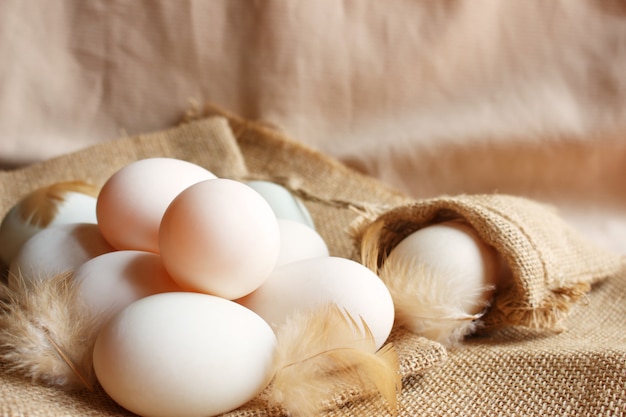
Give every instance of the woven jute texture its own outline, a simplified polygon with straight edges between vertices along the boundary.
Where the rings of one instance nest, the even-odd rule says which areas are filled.
[[[565,236],[543,248],[553,223],[545,222],[543,234],[535,229],[536,215],[546,216],[546,207],[537,206],[537,213],[515,218],[510,210],[498,205],[520,201],[496,196],[463,196],[447,199],[439,206],[431,201],[415,202],[370,178],[358,174],[317,152],[302,146],[274,128],[238,118],[214,108],[208,112],[218,116],[187,123],[169,131],[121,139],[20,170],[0,173],[0,214],[4,214],[21,196],[38,187],[56,181],[81,179],[100,186],[116,169],[133,160],[151,156],[168,156],[192,161],[208,168],[219,176],[237,178],[262,177],[284,182],[306,192],[305,203],[333,255],[359,260],[350,225],[364,214],[363,207],[386,213],[411,208],[412,219],[418,211],[427,223],[440,220],[448,215],[463,216],[478,229],[484,226],[483,237],[495,246],[498,239],[508,242],[507,228],[494,221],[502,215],[504,224],[519,231],[518,238],[537,248],[536,255],[553,257],[541,278],[546,290],[531,293],[539,303],[564,281],[567,285],[585,280],[587,293],[577,302],[572,301],[560,332],[508,325],[469,339],[459,346],[446,350],[440,345],[397,328],[390,337],[399,355],[404,388],[398,398],[401,416],[626,416],[626,271],[611,257],[596,258],[595,249]],[[94,392],[67,392],[24,379],[20,376],[7,373],[0,363],[0,414],[4,416],[131,416],[98,389]],[[325,416],[390,416],[389,411],[378,399],[360,392],[341,392],[325,412]],[[281,410],[267,408],[261,396],[228,415],[233,416],[282,416]],[[522,269],[528,260],[516,252],[517,242],[499,248],[514,268]],[[571,262],[571,244],[578,248],[575,255],[579,262],[554,276],[553,271],[564,261]],[[466,205],[484,206],[475,220]],[[535,277],[533,270],[518,271],[518,277]],[[482,225],[486,214],[496,217]],[[555,221],[560,222],[556,213],[551,213]],[[569,247],[565,253],[556,248]]]

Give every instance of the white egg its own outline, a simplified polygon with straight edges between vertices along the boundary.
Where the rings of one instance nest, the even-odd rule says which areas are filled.
[[[286,188],[276,183],[268,181],[254,180],[256,181],[248,181],[245,183],[259,193],[268,202],[278,219],[287,219],[299,222],[315,229],[314,222],[311,215],[306,207],[300,199],[296,197]]]
[[[278,260],[275,266],[280,266],[289,263],[305,259],[329,256],[329,250],[323,238],[313,229],[302,223],[286,219],[278,219],[278,223],[280,234],[280,250]]]
[[[256,291],[237,301],[263,317],[274,329],[278,329],[291,315],[298,311],[310,311],[332,302],[349,313],[356,320],[363,319],[374,335],[377,348],[382,346],[390,334],[394,320],[394,307],[390,293],[382,281],[371,270],[352,260],[336,257],[320,257],[286,264],[276,268],[267,280]]]
[[[441,279],[448,280],[467,289],[461,293],[466,295],[458,300],[459,306],[469,314],[475,314],[481,311],[485,304],[484,300],[485,296],[478,292],[479,301],[468,296],[476,294],[475,288],[485,289],[490,295],[495,283],[499,265],[495,251],[481,240],[469,225],[459,222],[446,222],[421,229],[404,238],[390,253],[384,263],[404,262],[408,261],[428,266],[432,270],[436,271]]]
[[[180,291],[180,287],[176,285],[162,265],[160,255],[150,252],[127,250],[129,251],[117,251],[104,254],[89,260],[75,270],[74,278],[79,284],[79,294],[93,315],[97,317],[99,323],[106,321],[111,316],[135,301],[150,295],[159,293]]]
[[[258,316],[251,311],[231,301],[205,294],[195,293],[168,293],[147,297],[132,304],[123,310],[104,326],[97,338],[93,358],[95,373],[101,385],[111,398],[123,407],[141,416],[162,417],[206,417],[218,415],[238,408],[256,396],[269,383],[276,340],[271,328]]]
[[[38,232],[50,226],[71,223],[96,223],[96,197],[98,190],[95,186],[77,181],[56,183],[33,191],[18,202],[5,216],[0,227],[0,259],[8,267],[19,252],[22,246],[27,240]]]
[[[476,325],[475,321],[490,302],[502,265],[496,251],[479,238],[475,230],[468,224],[458,221],[452,221],[425,227],[407,236],[394,247],[386,258],[380,271],[380,275],[390,289],[396,306],[397,321],[418,334],[446,344],[452,344],[473,331]]]
[[[19,274],[27,281],[46,279],[64,272],[72,271],[87,261],[95,257],[114,250],[102,236],[97,225],[92,223],[69,223],[51,226],[39,232],[33,236],[25,243],[17,256],[10,265],[9,274],[9,282]]]
[[[130,163],[116,172],[107,180],[98,196],[96,208],[98,223],[104,236],[111,245],[119,250],[142,250],[158,253],[158,240],[159,226],[164,213],[171,201],[186,188],[198,182],[217,178],[214,174],[200,166],[183,160],[172,158],[147,158]]]
[[[179,285],[186,290],[204,292],[230,299],[239,298],[258,288],[275,267],[280,248],[280,235],[277,220],[267,202],[255,191],[243,183],[227,179],[214,179],[194,184],[179,194],[168,207],[161,222],[159,233],[159,248],[165,268]]]

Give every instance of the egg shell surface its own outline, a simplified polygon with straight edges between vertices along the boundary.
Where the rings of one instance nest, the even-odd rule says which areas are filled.
[[[277,220],[267,202],[254,190],[243,183],[227,179],[216,179],[198,183],[186,189],[172,201],[161,221],[159,241],[160,251],[165,268],[179,285],[186,290],[203,292],[231,299],[239,298],[251,292],[263,283],[276,265],[280,249],[280,233]]]
[[[291,193],[288,189],[279,184],[269,181],[256,180],[244,182],[260,194],[269,204],[278,219],[287,219],[307,225],[308,227],[315,228],[315,225],[312,216],[302,201]]]
[[[96,340],[93,357],[94,369],[99,382],[110,397],[123,407],[141,416],[162,417],[205,417],[219,415],[239,407],[255,397],[269,382],[276,341],[273,331],[258,315],[234,302],[210,295],[197,293],[168,293],[147,297],[132,304],[123,310],[104,326]]]
[[[31,281],[49,278],[64,272],[72,271],[94,257],[114,251],[113,247],[105,240],[96,224],[92,223],[70,223],[50,226],[38,232],[27,241],[11,264],[9,271],[9,284],[11,283],[11,279],[19,274],[27,281]]]
[[[280,266],[289,263],[305,259],[329,256],[329,250],[323,238],[312,228],[302,223],[287,219],[278,219],[278,223],[280,234],[280,250],[278,260],[276,266]]]
[[[236,301],[262,316],[276,331],[293,313],[300,311],[310,311],[332,302],[349,313],[358,323],[361,317],[370,329],[375,338],[377,349],[382,346],[390,334],[394,320],[394,305],[388,289],[376,274],[361,264],[345,258],[335,257],[320,257],[286,264],[276,268],[265,282],[256,291]]]
[[[79,283],[80,296],[92,313],[99,318],[98,322],[102,323],[110,317],[133,302],[147,296],[159,293],[180,291],[179,287],[171,278],[164,268],[159,255],[149,252],[127,250],[129,251],[116,251],[101,255],[86,262],[75,270],[74,277]]]
[[[384,262],[388,263],[413,263],[427,266],[432,273],[440,279],[442,288],[448,288],[448,299],[451,304],[457,305],[465,312],[469,314],[478,314],[489,302],[498,278],[498,273],[501,269],[501,263],[495,249],[485,243],[471,226],[463,222],[457,221],[451,221],[425,227],[407,236],[394,247]]]
[[[98,195],[96,208],[97,220],[103,235],[112,246],[119,250],[143,250],[157,253],[159,226],[164,213],[173,199],[186,188],[198,182],[217,178],[214,174],[201,166],[182,160],[171,158],[147,158],[130,163],[113,174],[106,182]]]
[[[21,249],[25,242],[41,230],[54,225],[73,223],[96,223],[96,187],[91,185],[79,182],[64,182],[50,185],[34,191],[23,198],[6,214],[0,226],[0,259],[5,265],[9,266]]]

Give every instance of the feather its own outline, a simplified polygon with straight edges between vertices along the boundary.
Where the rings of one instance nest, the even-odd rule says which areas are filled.
[[[59,206],[65,201],[67,193],[79,193],[94,197],[98,196],[99,188],[93,185],[80,181],[69,181],[56,183],[50,185],[36,190],[24,197],[16,207],[17,212],[23,222],[27,222],[29,225],[42,228],[48,226],[54,219],[59,209]]]
[[[34,380],[71,389],[82,388],[92,389],[95,379],[92,367],[92,358],[91,354],[95,340],[97,327],[86,306],[82,304],[78,294],[78,288],[69,272],[48,279],[27,281],[20,275],[11,280],[11,287],[2,283],[0,290],[0,360],[6,369]]]
[[[391,344],[386,345],[376,352],[374,337],[364,321],[358,322],[347,313],[342,311],[335,304],[329,304],[311,312],[303,312],[295,314],[277,331],[278,344],[275,362],[275,373],[269,387],[269,403],[274,406],[281,406],[292,416],[306,416],[319,415],[321,410],[337,402],[341,393],[356,392],[362,396],[376,393],[385,400],[390,410],[395,413],[397,406],[396,397],[401,388],[401,381],[397,354]]]
[[[483,294],[490,290],[490,286],[480,287],[472,289],[453,280],[443,279],[438,276],[438,272],[424,264],[412,262],[385,262],[379,272],[379,276],[385,283],[393,299],[396,312],[396,323],[405,327],[415,333],[448,346],[457,344],[466,336],[474,332],[483,313],[469,314],[460,307],[468,300],[478,300],[484,298]],[[477,306],[485,310],[487,304]]]

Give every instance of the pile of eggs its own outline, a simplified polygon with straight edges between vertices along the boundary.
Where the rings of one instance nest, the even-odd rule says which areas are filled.
[[[57,184],[26,197],[8,213],[0,227],[0,257],[10,267],[9,286],[18,274],[26,280],[44,279],[71,270],[85,304],[98,318],[99,329],[93,353],[94,370],[100,384],[113,400],[134,413],[145,416],[208,416],[224,413],[243,405],[266,387],[272,376],[272,363],[277,343],[276,332],[292,314],[331,302],[367,323],[379,348],[389,336],[394,320],[394,306],[388,289],[376,274],[357,262],[331,255],[304,205],[280,185],[264,181],[242,182],[218,177],[201,166],[173,158],[149,158],[133,162],[114,173],[93,196],[74,183]],[[33,202],[47,202],[47,222],[35,222],[24,206],[33,211],[44,209]]]

